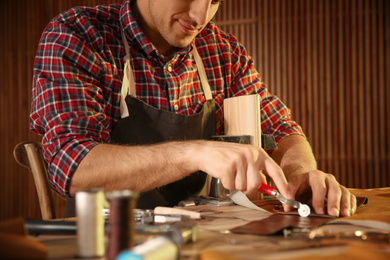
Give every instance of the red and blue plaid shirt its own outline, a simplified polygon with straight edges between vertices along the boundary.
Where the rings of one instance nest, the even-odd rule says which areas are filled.
[[[77,7],[59,15],[48,24],[43,33],[38,48],[34,65],[32,104],[30,126],[33,131],[41,135],[44,148],[44,157],[48,164],[48,169],[52,186],[63,196],[70,196],[69,191],[70,178],[83,158],[96,144],[109,142],[111,129],[120,119],[120,97],[123,73],[125,51],[121,36],[122,27],[130,44],[131,60],[136,86],[137,97],[155,107],[186,115],[200,112],[205,99],[191,50],[193,44],[181,50],[170,60],[165,59],[145,36],[133,17],[129,0],[122,5],[118,4],[93,7]],[[291,134],[303,134],[300,127],[290,118],[290,111],[277,97],[270,94],[254,67],[252,59],[235,37],[222,31],[211,21],[196,38],[194,43],[202,59],[217,109],[217,134],[223,134],[223,116],[222,109],[223,99],[234,96],[259,93],[262,99],[261,109],[262,133],[274,135],[277,142]]]

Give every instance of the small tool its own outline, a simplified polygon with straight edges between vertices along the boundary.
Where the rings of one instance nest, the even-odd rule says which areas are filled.
[[[260,191],[267,194],[275,197],[281,202],[285,204],[293,207],[297,209],[300,216],[305,217],[309,216],[310,214],[310,208],[308,205],[292,200],[287,199],[282,196],[277,190],[272,187],[268,185],[263,182],[260,187],[259,190]]]

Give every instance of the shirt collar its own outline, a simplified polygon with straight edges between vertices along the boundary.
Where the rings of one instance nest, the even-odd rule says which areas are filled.
[[[142,31],[134,17],[130,7],[134,4],[135,0],[126,0],[123,4],[120,11],[120,23],[121,27],[124,31],[126,36],[129,41],[129,45],[134,48],[141,49],[145,54],[149,56],[153,56],[153,54],[157,55],[159,58],[164,59],[164,56],[161,54],[159,52]],[[192,43],[186,47],[183,48],[176,53],[180,55],[179,56],[188,54],[192,49]]]

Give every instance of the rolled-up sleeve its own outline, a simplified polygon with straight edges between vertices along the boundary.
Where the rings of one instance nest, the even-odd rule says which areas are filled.
[[[114,72],[107,72],[110,66],[104,60],[98,51],[85,43],[86,39],[81,34],[76,35],[69,27],[57,21],[53,20],[46,28],[40,40],[34,64],[32,103],[30,118],[30,129],[41,136],[44,150],[44,157],[48,165],[49,178],[52,186],[59,194],[65,197],[70,196],[69,192],[70,180],[80,162],[93,147],[102,142],[109,142],[109,134],[113,124],[112,109],[112,99],[120,98],[107,90],[113,84],[105,74]]]

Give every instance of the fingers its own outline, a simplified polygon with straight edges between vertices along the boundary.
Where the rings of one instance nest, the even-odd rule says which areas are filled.
[[[289,188],[288,187],[288,183],[284,174],[282,170],[271,158],[267,158],[264,162],[264,170],[266,170],[267,174],[271,177],[276,186],[278,190],[285,198],[290,199],[294,199]]]
[[[324,173],[320,171],[313,171],[309,173],[309,181],[312,191],[312,205],[314,209],[317,214],[324,214],[326,213],[332,216],[338,217],[339,216],[349,216],[355,213],[356,209],[356,197],[349,192],[347,188],[339,184],[333,175]],[[324,211],[325,207],[327,207],[327,212]]]
[[[248,179],[250,175],[248,172],[249,170],[250,172],[252,167],[249,167],[246,163],[242,163],[237,167],[237,171],[234,179],[235,189],[243,191],[246,191],[248,188]]]
[[[253,173],[249,173],[248,175],[247,184],[247,190],[242,192],[250,198],[256,200],[257,200],[261,197],[259,197],[260,193],[258,189],[262,182],[266,182],[266,178],[264,174],[260,171],[260,173],[255,167],[251,167],[249,168],[253,170]],[[260,185],[257,185],[257,183],[260,183]]]
[[[348,189],[343,186],[339,186],[341,187],[342,194],[340,206],[340,215],[346,217],[352,215],[356,212],[357,204],[356,196],[355,196],[348,191]]]
[[[341,204],[342,192],[340,186],[335,179],[333,175],[327,175],[325,181],[326,186],[328,187],[327,202],[327,212],[329,215],[338,217],[340,214],[340,208]],[[345,196],[343,198],[345,201]]]
[[[249,165],[247,151],[240,151],[236,150],[234,153],[230,153],[224,158],[228,158],[225,164],[225,169],[220,169],[223,171],[221,172],[222,176],[220,178],[222,183],[225,188],[230,190],[234,189],[242,191],[246,191],[247,190],[249,171],[253,171],[250,166]],[[253,172],[251,173],[253,176]]]
[[[356,197],[351,194],[345,187],[339,184],[333,175],[317,170],[295,175],[290,177],[290,187],[282,170],[263,149],[253,146],[234,143],[218,142],[210,142],[207,151],[203,150],[201,165],[207,168],[198,167],[214,177],[221,179],[222,183],[225,188],[230,190],[234,189],[242,191],[248,194],[256,192],[265,178],[260,171],[265,171],[272,179],[280,193],[286,198],[294,200],[295,193],[300,192],[301,195],[306,194],[310,194],[310,189],[312,196],[311,200],[314,211],[318,214],[328,214],[334,216],[349,216],[355,213],[356,209]],[[285,211],[290,211],[291,207],[283,205]]]
[[[357,200],[355,195],[351,194],[350,195],[350,201],[351,213],[352,215],[355,214],[355,213],[357,209]]]
[[[205,162],[206,168],[200,167],[201,170],[203,170],[214,177],[219,178],[226,189],[234,189],[242,191],[246,193],[252,193],[256,192],[265,178],[260,171],[266,171],[271,176],[283,195],[289,194],[287,187],[287,182],[282,170],[263,149],[256,146],[222,142],[212,142],[210,148],[204,156],[208,158]],[[210,160],[213,160],[213,166],[210,167]]]
[[[312,205],[314,209],[317,214],[325,214],[325,201],[327,194],[327,187],[325,181],[325,176],[320,174],[317,174],[317,172],[310,172],[309,175],[309,181],[312,192]]]
[[[279,192],[288,199],[292,199],[291,193],[288,187],[288,183],[284,174],[282,170],[276,162],[270,157],[268,155],[262,148],[256,151],[254,156],[255,166],[254,170],[258,172],[260,171],[264,171],[270,176],[277,187]],[[266,176],[262,175],[262,180],[252,183],[256,183],[251,188],[258,190],[262,182],[265,181],[265,177]]]
[[[262,182],[264,177],[261,172],[263,163],[263,161],[271,158],[265,153],[260,153],[256,151],[260,149],[253,146],[247,146],[241,147],[240,151],[236,150],[237,154],[232,161],[232,166],[231,166],[233,174],[226,178],[231,178],[230,183],[233,184],[229,186],[230,189],[234,189],[242,191],[246,193],[252,193],[258,190]]]

